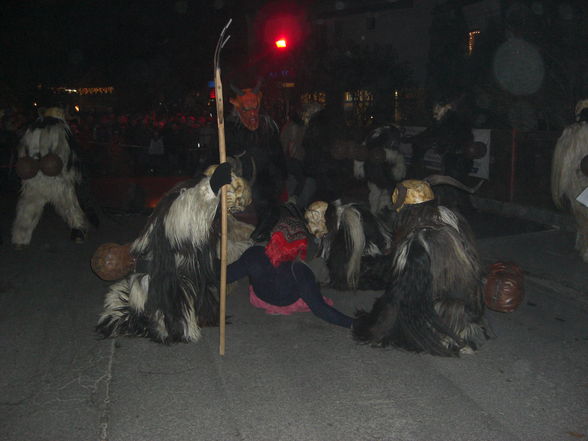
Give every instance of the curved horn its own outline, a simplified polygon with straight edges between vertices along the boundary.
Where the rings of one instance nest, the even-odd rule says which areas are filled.
[[[230,86],[231,90],[237,95],[239,96],[243,96],[244,94],[244,92],[233,84],[231,82]]]
[[[469,187],[464,184],[456,179],[450,176],[444,175],[430,175],[423,179],[432,186],[439,185],[450,185],[465,191],[471,194],[477,192],[479,188],[484,184],[484,180],[480,180],[480,182],[473,187]]]

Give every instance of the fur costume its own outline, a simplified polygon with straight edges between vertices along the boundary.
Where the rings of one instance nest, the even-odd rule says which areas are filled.
[[[321,104],[315,102],[311,102],[304,105],[299,119],[295,116],[290,119],[283,127],[280,134],[280,138],[283,149],[286,156],[301,161],[303,161],[305,157],[305,152],[303,146],[303,142],[307,127],[310,121],[314,115],[324,108]]]
[[[315,201],[306,208],[305,217],[309,231],[320,240],[320,255],[325,261],[328,267],[332,286],[338,289],[380,290],[386,287],[390,274],[388,270],[391,264],[394,231],[388,226],[396,216],[391,203],[381,209],[376,216],[362,204],[354,203],[343,203],[339,199],[329,204],[323,201]],[[448,176],[432,175],[426,178],[427,184],[449,186],[471,193],[475,192],[483,182],[471,188]]]
[[[342,204],[339,199],[329,204],[323,201],[317,201],[310,204],[305,213],[305,217],[309,231],[320,240],[320,256],[326,263],[329,270],[331,284],[335,289],[354,290],[383,289],[386,284],[390,257],[389,253],[392,242],[392,236],[387,227],[364,206],[354,203]]]
[[[577,226],[577,231],[575,247],[579,252],[583,260],[588,263],[588,207],[578,202],[576,198],[588,185],[588,177],[581,169],[581,162],[588,154],[588,99],[578,102],[576,109],[576,116],[577,122],[566,127],[557,142],[553,156],[551,175],[551,190],[554,203],[560,209],[570,211],[574,216]]]
[[[213,232],[220,197],[210,188],[215,174],[208,172],[199,180],[189,180],[178,184],[164,196],[151,215],[141,235],[132,243],[131,253],[139,263],[137,271],[111,286],[104,303],[104,310],[98,321],[97,330],[106,337],[115,337],[121,335],[132,335],[146,337],[161,343],[192,342],[199,340],[201,327],[218,325],[219,305],[217,294],[217,277],[214,268],[217,235]],[[231,212],[243,210],[252,200],[247,182],[233,175],[227,193],[227,204]]]
[[[52,204],[57,212],[65,221],[72,230],[72,240],[83,241],[88,225],[87,219],[80,205],[76,192],[76,185],[82,181],[78,158],[72,147],[73,142],[72,133],[65,119],[63,110],[56,108],[49,108],[27,130],[21,140],[17,150],[19,161],[17,168],[27,160],[32,164],[41,164],[40,168],[32,177],[26,176],[22,177],[21,189],[16,208],[16,215],[12,228],[12,242],[15,247],[20,248],[29,244],[33,233],[42,215],[43,209],[47,203]],[[61,171],[59,168],[49,171],[43,168],[43,160],[50,157],[55,158],[57,162],[61,161]]]
[[[385,207],[389,205],[389,196],[395,185],[406,177],[406,167],[404,155],[399,150],[401,137],[400,130],[392,125],[385,125],[372,130],[362,144],[367,150],[367,161],[354,160],[354,177],[359,180],[366,180],[369,190],[369,203],[372,214],[377,214]]]
[[[433,123],[429,128],[413,137],[406,140],[412,145],[412,156],[410,169],[407,176],[413,179],[423,179],[427,174],[425,163],[425,153],[432,148],[441,158],[441,174],[452,177],[461,182],[466,182],[469,174],[472,170],[474,162],[469,148],[475,140],[472,129],[470,106],[465,95],[456,96],[449,93],[437,100],[433,107]],[[465,213],[474,209],[470,199],[467,195],[451,187],[441,187],[435,190],[441,204],[455,210]]]
[[[470,228],[464,219],[444,206],[436,206],[430,186],[422,181],[403,181],[394,192],[396,204],[398,213],[392,228],[398,236],[397,245],[390,270],[392,276],[384,294],[375,301],[371,311],[359,311],[353,325],[353,335],[356,340],[378,346],[393,346],[415,352],[423,352],[441,356],[456,356],[462,353],[469,353],[478,348],[490,334],[483,316],[484,312],[482,271]],[[408,190],[404,198],[400,189]]]

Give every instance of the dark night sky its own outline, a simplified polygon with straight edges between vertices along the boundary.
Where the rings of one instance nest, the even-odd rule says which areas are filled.
[[[244,11],[231,6],[230,2],[205,0],[121,1],[69,0],[11,1],[2,8],[2,75],[6,84],[16,89],[27,85],[41,83],[49,85],[78,85],[99,86],[118,81],[126,82],[149,81],[154,77],[171,76],[182,84],[205,81],[212,76],[212,54],[221,29],[230,16],[235,21],[231,27],[231,45],[227,49],[227,56],[244,51],[243,26]]]

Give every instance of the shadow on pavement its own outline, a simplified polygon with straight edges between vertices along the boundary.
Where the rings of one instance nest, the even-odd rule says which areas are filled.
[[[477,239],[481,239],[493,237],[498,237],[553,230],[553,226],[531,221],[525,219],[513,217],[508,217],[488,212],[480,211],[475,211],[465,216],[472,228]]]

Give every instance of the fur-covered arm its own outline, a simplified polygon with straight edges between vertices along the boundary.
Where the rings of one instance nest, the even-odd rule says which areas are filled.
[[[209,238],[212,224],[219,202],[219,196],[212,191],[209,177],[203,177],[199,181],[189,180],[180,183],[170,190],[159,203],[149,218],[140,236],[134,242],[132,246],[132,253],[136,256],[151,254],[156,243],[165,239],[175,251],[185,245],[190,244],[199,249]]]

